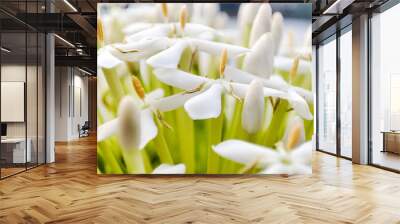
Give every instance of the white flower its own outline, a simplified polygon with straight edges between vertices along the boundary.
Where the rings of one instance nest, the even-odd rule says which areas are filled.
[[[242,114],[242,125],[243,129],[247,131],[250,134],[254,134],[258,132],[262,128],[264,112],[265,106],[263,90],[263,82],[258,79],[254,79],[250,84],[247,92],[245,96]]]
[[[154,106],[161,111],[169,110],[177,108],[183,105],[191,118],[195,120],[202,119],[214,118],[218,117],[221,111],[221,96],[224,92],[240,98],[243,100],[249,88],[249,85],[227,81],[224,77],[215,80],[185,72],[177,69],[157,68],[153,72],[159,80],[164,83],[180,89],[185,90],[185,92],[160,99]],[[264,87],[263,92],[264,96],[269,96],[280,97],[284,95],[284,93],[278,90]]]
[[[118,117],[106,122],[98,127],[98,132],[97,140],[100,142],[110,137],[116,133],[119,133],[119,139],[122,146],[133,146],[139,149],[143,149],[147,143],[157,136],[158,130],[153,118],[153,114],[155,110],[153,105],[163,96],[163,92],[160,88],[146,95],[142,102],[135,102],[132,97],[128,96],[125,97],[121,100],[118,112]],[[136,131],[133,134],[130,130],[134,130]],[[137,122],[134,125],[133,121]],[[141,106],[137,106],[138,103]],[[131,109],[133,108],[139,108],[137,109]]]
[[[310,142],[305,143],[290,151],[280,147],[276,150],[258,145],[239,140],[227,140],[213,147],[213,150],[219,155],[232,161],[261,169],[261,174],[286,174],[290,175],[297,174],[311,174],[312,172],[311,164],[312,150],[312,143]]]
[[[271,33],[264,33],[255,43],[252,47],[250,52],[246,54],[243,64],[243,70],[254,74],[260,77],[268,78],[272,74],[273,70],[274,56],[274,41],[273,37]]]
[[[285,93],[279,97],[287,100],[296,112],[303,118],[307,120],[312,120],[313,116],[310,111],[307,102],[304,98],[311,100],[312,103],[313,98],[312,93],[299,87],[295,87],[290,85],[283,80],[280,76],[276,75],[271,76],[269,79],[262,79],[257,76],[238,69],[230,66],[227,66],[224,73],[226,80],[245,84],[249,84],[252,80],[257,79],[261,79],[265,87],[275,89]]]
[[[185,174],[185,171],[186,169],[184,164],[170,165],[172,164],[162,164],[153,170],[152,174]]]
[[[267,3],[263,3],[265,4],[262,4],[257,13],[254,20],[253,25],[251,29],[250,36],[249,46],[252,47],[263,34],[270,31],[271,29],[271,21],[272,11],[270,5]]]
[[[233,45],[205,40],[189,38],[184,38],[176,41],[174,45],[167,49],[149,58],[146,62],[156,68],[158,67],[167,68],[176,68],[181,58],[182,53],[188,46],[194,51],[204,52],[213,55],[219,55],[223,49],[227,49],[228,58],[234,58],[249,51],[249,49]]]

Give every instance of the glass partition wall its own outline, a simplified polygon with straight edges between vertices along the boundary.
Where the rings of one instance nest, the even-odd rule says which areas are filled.
[[[1,140],[0,149],[0,178],[2,179],[15,174],[45,163],[45,68],[45,35],[20,21],[12,15],[0,9],[0,48],[1,46],[0,67],[1,94],[0,101]],[[27,4],[26,1],[20,1],[17,6],[25,12],[34,12],[38,9],[38,5]]]
[[[399,45],[400,33],[393,27],[398,27],[398,21],[400,21],[400,3],[385,11],[373,15],[371,19],[371,63],[370,86],[370,140],[372,144],[370,144],[370,162],[374,165],[400,172],[400,102],[399,98],[400,94],[400,65],[399,61],[400,43]]]
[[[351,24],[336,34],[330,37],[318,45],[316,55],[317,77],[317,107],[318,115],[317,124],[318,128],[317,139],[317,150],[349,159],[352,157],[352,99],[352,39]]]

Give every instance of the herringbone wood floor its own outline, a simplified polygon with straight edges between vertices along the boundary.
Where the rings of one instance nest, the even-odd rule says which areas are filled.
[[[320,153],[314,155],[314,174],[310,176],[283,177],[279,176],[220,176],[216,177],[196,176],[187,177],[121,176],[96,176],[96,143],[94,137],[75,142],[57,146],[57,163],[40,167],[10,178],[0,181],[0,223],[172,223],[316,223],[400,223],[400,175],[381,170],[373,167],[353,165],[348,161]]]

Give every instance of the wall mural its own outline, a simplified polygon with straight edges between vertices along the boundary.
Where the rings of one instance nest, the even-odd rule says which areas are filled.
[[[98,109],[97,156],[98,174],[312,174],[311,166],[313,126],[313,103],[311,67],[311,4],[265,3],[227,4],[211,3],[192,4],[176,3],[135,3],[123,4],[103,3],[98,5]]]

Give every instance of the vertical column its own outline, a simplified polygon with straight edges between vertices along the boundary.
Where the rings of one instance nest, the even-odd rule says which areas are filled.
[[[46,35],[46,97],[46,163],[51,163],[55,161],[55,146],[54,142],[55,130],[55,45],[54,36],[51,32]],[[51,1],[46,1],[46,12],[50,12],[54,11],[54,7],[51,3]]]
[[[368,20],[368,15],[364,14],[353,19],[352,29],[353,27],[352,44],[352,65],[353,63],[352,70],[353,75],[352,84],[352,92],[353,96],[352,107],[353,108],[352,115],[352,157],[354,163],[363,164],[368,164],[368,85]]]

